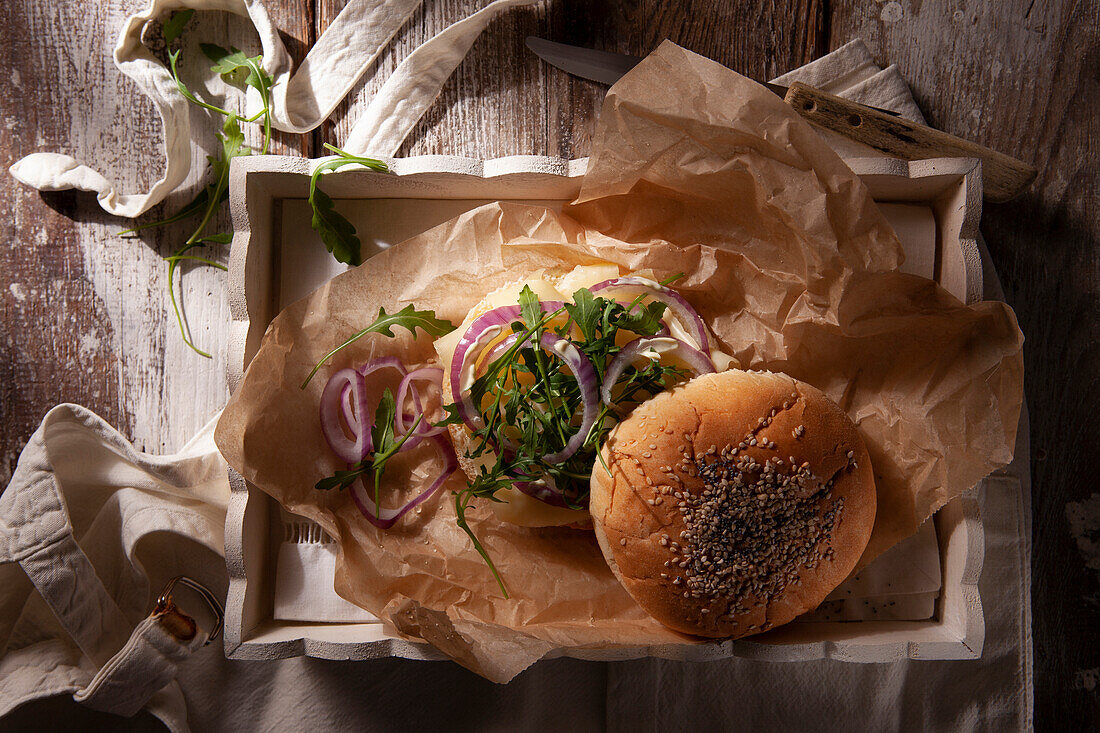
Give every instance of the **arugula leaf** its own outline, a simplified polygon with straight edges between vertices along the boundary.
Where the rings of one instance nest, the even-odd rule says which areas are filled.
[[[227,244],[231,243],[233,234],[230,232],[229,232],[203,236],[200,241],[206,244]]]
[[[175,40],[181,35],[184,28],[194,14],[194,9],[186,9],[172,14],[169,19],[162,24],[162,36],[167,44],[171,44]]]
[[[224,116],[228,116],[232,114],[231,112],[198,99],[186,86],[180,77],[178,71],[178,61],[181,51],[178,50],[174,51],[170,51],[168,55],[169,61],[169,70],[172,77],[176,84],[177,88],[186,99],[194,104]]]
[[[224,48],[215,44],[201,43],[200,47],[204,55],[213,62],[210,70],[224,77],[228,82],[237,86],[251,86],[264,94],[264,85],[271,86],[271,78],[262,68],[263,55],[250,57],[236,47]]]
[[[234,114],[230,114],[223,126],[224,135],[217,135],[223,146],[223,153],[224,157],[221,161],[225,168],[224,173],[227,177],[229,163],[231,159],[240,155],[244,140],[244,135],[239,124],[239,118]]]
[[[375,493],[375,506],[380,507],[380,489],[381,479],[387,461],[400,450],[402,446],[412,435],[423,419],[423,412],[419,415],[414,423],[399,440],[395,440],[394,425],[397,407],[394,396],[390,389],[386,388],[381,398],[376,412],[375,423],[371,431],[374,448],[371,467],[374,473]]]
[[[416,329],[419,328],[434,337],[440,337],[455,330],[456,326],[449,321],[437,318],[434,311],[428,310],[417,311],[412,303],[397,312],[390,314],[386,313],[384,307],[380,307],[378,316],[372,324],[354,334],[327,354],[316,364],[299,388],[304,389],[323,364],[334,355],[368,333],[380,333],[392,339],[395,335],[392,330],[392,326],[401,326],[408,330],[416,339]]]
[[[223,157],[206,156],[215,175],[215,181],[207,186],[206,207],[204,215],[197,228],[185,243],[185,247],[189,248],[203,239],[203,233],[219,204],[227,196],[230,164],[231,159],[240,155],[244,139],[239,123],[239,118],[230,112],[223,126],[223,134],[216,135],[222,144]]]
[[[324,146],[337,153],[341,157],[319,164],[311,176],[308,200],[313,211],[311,226],[320,236],[326,248],[337,261],[355,266],[361,263],[361,242],[357,235],[355,228],[343,215],[336,211],[334,201],[318,187],[319,178],[327,172],[336,170],[346,165],[357,164],[379,172],[388,172],[388,166],[382,161],[353,155],[327,144]]]
[[[406,441],[412,437],[424,418],[424,414],[422,412],[413,423],[399,439],[394,440],[395,436],[391,430],[384,448],[380,450],[376,446],[372,461],[372,467],[379,476],[385,467],[386,461],[393,456],[397,454]]]
[[[437,318],[432,310],[417,311],[413,304],[408,304],[402,310],[392,314],[386,314],[384,308],[380,308],[378,318],[372,326],[378,332],[388,337],[394,337],[391,326],[402,326],[411,332],[415,340],[416,336],[415,328],[420,328],[432,336],[439,337],[452,332],[456,327],[449,321]]]
[[[216,181],[208,186],[207,205],[202,219],[196,229],[180,249],[166,259],[169,263],[168,280],[170,299],[183,341],[194,351],[205,358],[212,358],[210,354],[198,348],[190,338],[177,302],[173,282],[178,265],[184,259],[182,255],[204,241],[203,233],[217,209],[220,202],[228,189],[229,161],[241,153],[244,137],[239,125],[239,118],[230,112],[223,126],[223,134],[217,135],[222,144],[224,158],[217,159],[208,156],[216,175]],[[225,235],[214,235],[214,241]]]
[[[459,411],[457,402],[447,405],[443,405],[443,409],[446,415],[444,419],[435,423],[436,426],[459,425],[465,424]]]
[[[484,547],[470,528],[465,517],[465,511],[475,494],[470,491],[462,491],[455,494],[456,523],[467,535],[471,540],[476,550],[486,563],[501,589],[505,599],[509,599],[509,594],[497,569]]]
[[[235,47],[226,49],[215,44],[202,43],[200,47],[203,53],[214,63],[210,70],[219,74],[229,83],[239,87],[252,87],[258,91],[264,103],[263,109],[248,121],[253,122],[263,116],[264,139],[261,153],[266,153],[270,143],[271,131],[270,90],[274,83],[273,78],[262,68],[263,56],[259,55],[250,57]]]
[[[663,286],[667,286],[676,281],[685,277],[685,273],[679,272],[661,280],[659,284]]]
[[[169,72],[180,94],[191,103],[227,118],[218,137],[222,144],[221,157],[208,156],[214,178],[190,203],[174,215],[162,221],[145,224],[123,232],[123,236],[145,229],[177,222],[202,212],[202,217],[197,227],[180,248],[165,259],[168,263],[168,284],[171,303],[184,343],[201,356],[210,358],[210,354],[198,348],[190,338],[174,290],[175,273],[181,260],[196,261],[223,269],[224,265],[206,258],[184,254],[191,249],[202,244],[224,244],[230,242],[231,234],[203,235],[215,212],[228,197],[228,179],[231,160],[235,157],[251,154],[252,150],[244,146],[244,135],[240,126],[240,117],[233,112],[208,103],[196,97],[187,87],[179,75],[180,49],[168,53]],[[253,122],[263,118],[263,141],[259,154],[266,154],[270,146],[272,133],[271,98],[272,78],[261,68],[262,56],[248,57],[236,48],[227,49],[211,44],[200,44],[204,54],[214,62],[213,70],[231,80],[240,78],[239,71],[248,70],[243,83],[258,90],[263,107],[257,114],[244,121]],[[178,38],[194,11],[189,9],[173,14],[162,26],[162,35],[169,44]]]
[[[208,204],[210,192],[209,187],[203,187],[193,199],[174,214],[162,220],[144,223],[119,232],[119,236],[128,237],[144,230],[166,226],[192,217],[203,211]],[[224,190],[221,201],[228,199],[228,190]]]
[[[376,412],[374,424],[371,429],[371,434],[376,455],[379,451],[383,451],[392,445],[394,436],[394,422],[396,414],[396,404],[394,395],[390,389],[386,388],[381,397]]]
[[[320,480],[314,485],[317,490],[345,489],[349,487],[361,476],[369,470],[374,472],[375,490],[375,505],[380,507],[380,482],[387,460],[397,453],[407,440],[411,437],[424,418],[423,414],[419,415],[407,432],[399,439],[395,440],[394,423],[396,412],[396,403],[392,392],[387,388],[383,394],[376,412],[375,422],[372,428],[372,438],[375,448],[369,461],[365,460],[358,462],[346,470],[337,470],[334,475]]]
[[[313,188],[308,199],[313,211],[310,225],[319,234],[326,249],[339,262],[355,266],[361,265],[361,242],[354,227],[343,215],[336,211],[334,201],[320,189]]]
[[[215,44],[200,43],[200,49],[207,58],[213,62],[212,71],[222,75],[230,74],[240,68],[247,68],[247,62],[248,58],[241,50],[234,47],[227,49]]]
[[[565,304],[565,309],[581,331],[586,341],[592,341],[596,339],[596,333],[599,327],[600,317],[600,308],[595,297],[588,289],[582,288],[573,293],[573,304]]]
[[[519,295],[519,303],[523,319],[528,328],[534,328],[542,321],[543,314],[539,300],[528,284],[524,286]]]
[[[364,473],[368,470],[365,462],[359,462],[351,468],[347,470],[337,470],[333,476],[327,477],[317,482],[313,488],[324,491],[335,489],[343,490],[349,487]]]
[[[374,475],[375,490],[374,495],[375,507],[380,507],[380,482],[382,473],[384,469],[384,461],[379,461],[380,451],[385,451],[391,448],[394,441],[394,422],[396,414],[396,404],[394,396],[390,389],[386,388],[381,397],[376,411],[375,422],[371,429],[372,438],[375,451],[372,463],[372,468]]]
[[[637,306],[629,310],[624,309],[615,320],[616,324],[620,327],[642,335],[649,336],[656,334],[662,326],[661,319],[667,307],[664,303],[654,301],[642,306]]]

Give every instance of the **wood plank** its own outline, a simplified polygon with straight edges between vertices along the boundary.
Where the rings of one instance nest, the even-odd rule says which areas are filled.
[[[1100,500],[1095,477],[1100,474],[1100,452],[1093,448],[1100,424],[1096,407],[1100,402],[1100,293],[1100,195],[1096,143],[1100,138],[1100,85],[1095,74],[1100,55],[1100,2],[1036,2],[1032,0],[869,3],[848,0],[832,3],[831,43],[836,46],[854,36],[863,36],[881,64],[896,63],[932,125],[1035,164],[1041,173],[1029,191],[1015,202],[985,206],[982,228],[1005,289],[1027,339],[1025,346],[1026,389],[1032,429],[1033,599],[1036,719],[1051,729],[1082,730],[1095,726],[1100,706],[1095,680],[1100,661],[1100,624],[1096,624],[1100,590],[1095,534],[1074,536],[1067,515],[1079,505]]]
[[[524,47],[525,36],[540,33],[544,11],[542,4],[533,8],[515,8],[504,13],[487,27],[401,149],[399,155],[448,154],[490,158],[517,154],[546,153],[545,109],[539,63]],[[413,50],[439,32],[486,4],[459,0],[444,0],[423,4],[397,34],[391,44],[359,82],[324,127],[324,141],[339,145],[345,138],[367,104],[396,67]],[[324,31],[346,3],[341,0],[318,1],[318,34]]]
[[[538,35],[559,41],[644,56],[666,37],[755,78],[770,78],[805,62],[822,51],[823,9],[818,0],[794,0],[778,3],[694,0],[626,2],[570,0],[510,11],[488,26],[399,152],[403,155],[448,154],[488,157],[516,154],[537,154],[582,158],[591,150],[591,135],[606,88],[547,67],[523,46],[526,35]],[[325,130],[325,140],[337,144],[345,138],[365,105],[399,62],[412,50],[446,26],[468,15],[477,5],[459,0],[449,0],[422,6],[399,33],[391,47],[333,116],[333,127]],[[318,34],[324,31],[346,3],[341,0],[321,0],[318,5]]]
[[[2,224],[5,246],[0,249],[0,337],[0,484],[6,485],[22,447],[46,411],[58,402],[71,401],[93,406],[107,419],[129,432],[133,414],[119,403],[124,389],[116,344],[119,336],[106,303],[96,290],[81,244],[84,212],[74,194],[42,196],[5,175],[0,183],[0,204],[9,214]],[[73,136],[74,126],[91,127],[79,113],[87,90],[104,83],[98,65],[76,61],[69,53],[71,47],[88,54],[103,54],[92,33],[106,22],[101,6],[37,9],[33,3],[0,3],[0,27],[24,29],[0,46],[0,67],[10,92],[0,96],[0,108],[6,123],[0,131],[0,144],[9,162],[38,149],[70,151],[79,146],[93,147],[102,139],[99,154],[104,159],[130,146],[112,129],[86,129]],[[61,37],[63,28],[86,28],[67,44],[41,42],[44,37]],[[134,135],[147,133],[139,116],[129,131]]]
[[[550,6],[545,37],[555,41],[640,56],[646,55],[666,39],[715,60],[757,81],[771,79],[824,53],[824,10],[819,0],[787,0],[783,2],[739,2],[735,0],[690,0],[629,2],[568,0]],[[570,76],[556,69],[543,67],[549,122],[547,154],[582,158],[591,152],[591,138],[606,89],[603,85]]]
[[[170,309],[163,256],[176,249],[191,231],[182,224],[126,241],[116,234],[131,222],[105,215],[91,195],[74,193],[38,194],[4,175],[0,196],[13,214],[5,228],[8,242],[23,244],[0,249],[0,309],[0,376],[4,381],[0,420],[4,427],[0,455],[0,483],[6,484],[20,449],[46,410],[58,402],[71,401],[86,405],[120,428],[141,449],[162,452],[178,447],[216,411],[226,397],[220,352],[228,311],[219,270],[185,268],[183,299],[198,342],[217,356],[205,361],[182,345]],[[36,150],[64,151],[108,174],[123,191],[144,190],[162,172],[160,120],[152,106],[114,66],[111,55],[117,32],[126,16],[144,7],[146,2],[41,4],[23,0],[0,5],[0,27],[21,28],[0,51],[0,71],[16,92],[0,99],[6,125],[0,139],[8,163]],[[222,13],[199,13],[184,36],[189,78],[198,79],[207,63],[194,46],[201,40],[250,49],[259,45],[242,21]],[[204,155],[214,148],[215,121],[197,111],[191,115],[197,141],[190,176],[181,189],[142,220],[159,218],[189,200],[208,177]],[[313,39],[309,0],[268,4],[292,53],[301,58]],[[304,153],[312,149],[308,137],[276,136],[272,151]],[[227,211],[213,222],[211,231],[229,228]],[[249,143],[258,141],[258,132],[249,130]],[[209,254],[224,261],[227,251]]]

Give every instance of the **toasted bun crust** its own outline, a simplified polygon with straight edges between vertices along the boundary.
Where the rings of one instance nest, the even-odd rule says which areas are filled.
[[[597,461],[592,473],[590,508],[598,541],[612,570],[642,608],[665,625],[686,633],[712,637],[742,637],[784,624],[816,606],[850,574],[868,542],[875,516],[875,485],[868,451],[854,424],[842,410],[818,389],[782,374],[733,370],[698,377],[644,403],[612,431],[601,452],[611,474]]]

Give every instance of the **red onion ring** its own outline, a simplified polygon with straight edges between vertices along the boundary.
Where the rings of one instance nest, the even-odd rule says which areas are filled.
[[[642,337],[634,340],[625,345],[608,366],[600,392],[603,403],[614,408],[611,391],[623,371],[639,357],[645,355],[646,350],[671,340],[667,337]],[[666,352],[677,356],[686,363],[698,374],[714,373],[715,369],[713,363],[708,355],[678,339],[670,339],[676,343],[673,348]]]
[[[379,506],[369,494],[361,478],[352,485],[351,492],[354,501],[361,512],[370,523],[381,529],[389,529],[405,514],[435,494],[458,468],[458,463],[450,443],[441,435],[434,435],[426,438],[415,434],[402,447],[402,452],[415,440],[426,439],[432,441],[439,450],[444,460],[443,470],[433,483],[418,495],[401,507],[392,509]]]
[[[562,450],[543,457],[549,463],[560,463],[572,456],[583,444],[595,421],[598,410],[598,378],[590,361],[569,341],[549,332],[543,332],[539,345],[563,359],[572,371],[580,386],[583,406],[581,424]],[[459,411],[467,425],[475,430],[484,423],[466,394],[462,394],[460,377],[463,363],[467,357],[476,359],[478,354],[467,354],[470,349],[489,328],[509,324],[520,317],[520,306],[504,306],[488,313],[476,320],[462,337],[452,359],[451,376],[452,394],[459,405]],[[516,482],[515,486],[529,496],[550,505],[569,508],[564,498],[551,476],[544,476],[530,481]],[[490,363],[515,344],[520,335],[513,333],[492,348],[487,357]],[[563,305],[555,300],[541,303],[543,310],[556,310]]]
[[[462,389],[461,374],[468,359],[477,359],[486,344],[482,344],[471,353],[471,348],[478,344],[482,336],[491,328],[499,328],[503,334],[509,328],[511,323],[521,319],[521,308],[518,304],[495,308],[478,317],[465,332],[457,344],[451,360],[449,378],[452,396],[455,401],[459,413],[466,425],[472,430],[481,429],[484,425],[482,418],[469,397]],[[553,311],[560,309],[564,303],[560,301],[540,301],[541,308]]]
[[[544,475],[530,481],[517,481],[513,485],[525,494],[537,500],[552,506],[563,508],[570,508],[560,490],[551,476]]]
[[[330,377],[323,391],[320,403],[320,420],[323,434],[329,446],[339,458],[349,464],[358,463],[373,451],[373,443],[367,393],[365,385],[365,376],[380,369],[393,368],[405,378],[406,368],[397,357],[388,356],[371,360],[357,369],[349,368],[339,370]],[[350,439],[339,422],[342,416],[349,432],[356,437]]]
[[[598,377],[590,361],[573,344],[551,332],[544,332],[540,340],[540,346],[561,358],[572,371],[580,386],[583,406],[581,425],[562,450],[544,456],[543,460],[549,463],[561,463],[573,455],[583,444],[595,421],[598,410]],[[494,359],[496,355],[511,347],[519,338],[518,334],[513,334],[490,351],[489,358]]]
[[[386,368],[394,368],[402,375],[406,374],[407,369],[404,363],[398,357],[392,356],[385,356],[373,359],[359,367],[358,371],[365,376],[379,369]]]
[[[539,343],[542,347],[554,353],[566,363],[572,371],[580,387],[583,407],[581,425],[561,451],[544,456],[543,460],[552,464],[564,462],[578,450],[587,438],[596,418],[599,404],[598,393],[598,378],[594,368],[588,358],[569,341],[549,332],[544,332]]]
[[[444,372],[441,368],[431,367],[425,367],[408,373],[403,378],[397,390],[396,401],[398,408],[395,418],[395,429],[398,435],[403,435],[407,430],[403,407],[406,395],[411,395],[415,410],[411,419],[424,412],[418,390],[412,383],[416,381],[428,381],[441,386]],[[426,437],[440,434],[446,431],[445,426],[433,426],[424,419],[416,429],[417,434]]]
[[[345,368],[334,373],[327,382],[320,399],[320,421],[323,434],[328,445],[338,457],[346,463],[353,464],[362,460],[370,451],[370,430],[365,425],[364,419],[368,412],[366,390],[363,376],[357,369]],[[350,402],[357,412],[357,415],[351,414],[351,410],[344,410],[344,394],[345,390],[350,390]],[[349,439],[340,424],[341,415],[346,419],[348,429],[355,437]]]
[[[341,402],[342,412],[345,422],[354,433],[358,434],[360,424],[357,415],[360,406],[352,405],[352,395],[355,393],[349,381],[344,387],[341,394]]]
[[[485,363],[490,364],[494,362],[518,340],[519,334],[512,334],[512,335],[493,346],[485,357]]]
[[[640,277],[620,277],[599,283],[588,289],[594,294],[603,290],[612,291],[626,290],[644,293],[654,299],[665,304],[669,312],[674,315],[689,332],[693,332],[698,344],[698,349],[705,353],[710,351],[709,340],[704,322],[698,314],[682,296],[672,289]]]

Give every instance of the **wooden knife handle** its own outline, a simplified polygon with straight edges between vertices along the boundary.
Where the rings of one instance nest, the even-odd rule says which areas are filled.
[[[943,157],[965,157],[981,159],[985,198],[994,202],[1007,201],[1020,194],[1036,178],[1037,170],[1026,163],[972,142],[902,118],[889,115],[857,103],[828,94],[799,82],[790,85],[784,100],[807,120],[889,154],[910,160]]]

